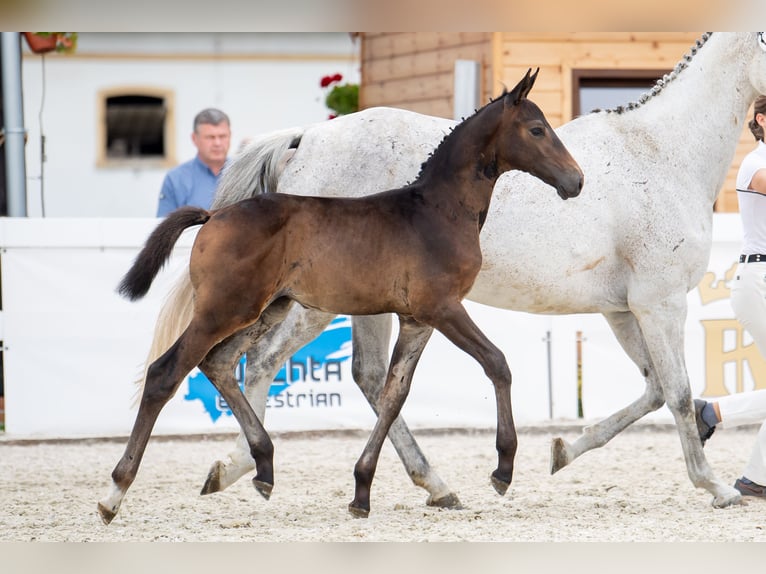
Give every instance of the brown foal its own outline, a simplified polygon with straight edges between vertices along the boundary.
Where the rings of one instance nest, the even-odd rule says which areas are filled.
[[[494,488],[503,495],[511,483],[517,440],[511,405],[511,374],[502,352],[490,342],[468,316],[461,302],[471,288],[481,265],[479,233],[487,213],[496,179],[511,168],[528,172],[554,187],[562,199],[579,195],[583,182],[582,172],[528,94],[537,77],[528,72],[518,85],[462,122],[438,146],[412,185],[361,198],[324,198],[275,194],[261,195],[215,211],[181,207],[157,226],[118,290],[132,300],[144,296],[184,228],[202,224],[191,253],[190,276],[194,291],[194,313],[190,325],[170,349],[149,367],[135,424],[125,451],[112,474],[113,491],[97,505],[101,518],[107,524],[113,519],[126,492],[134,479],[157,416],[187,375],[197,365],[220,391],[242,428],[256,464],[255,488],[268,499],[273,487],[273,443],[239,388],[232,363],[276,322],[281,321],[292,303],[337,314],[364,315],[394,312],[401,322],[386,382],[377,405],[378,419],[354,470],[356,489],[348,510],[357,517],[370,514],[370,489],[382,444],[408,393],[415,366],[434,328],[477,360],[493,383],[496,395],[498,467],[490,475]]]

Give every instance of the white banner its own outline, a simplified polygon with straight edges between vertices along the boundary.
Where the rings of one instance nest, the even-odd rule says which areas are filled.
[[[2,330],[7,437],[57,437],[124,435],[130,432],[136,412],[131,405],[162,299],[187,260],[194,233],[185,234],[167,268],[163,270],[146,298],[134,303],[121,299],[114,290],[157,220],[113,219],[0,219],[2,278]],[[500,310],[466,302],[471,317],[505,353],[513,374],[514,418],[521,425],[553,419],[577,419],[579,405],[585,419],[600,419],[636,399],[645,389],[642,375],[620,347],[602,315],[541,316]],[[766,385],[766,363],[733,318],[727,286],[741,241],[737,214],[714,215],[714,244],[708,272],[700,287],[690,292],[686,336],[686,362],[694,395],[713,396]],[[339,316],[318,339],[297,352],[281,371],[271,388],[265,422],[269,431],[371,428],[375,417],[351,377],[351,320]],[[403,415],[412,428],[493,427],[496,422],[494,389],[476,362],[435,332],[418,366]],[[210,383],[196,369],[183,383],[156,423],[155,433],[193,433],[237,430],[236,420]],[[666,407],[648,416],[655,420],[673,420]],[[581,399],[578,403],[578,371],[581,375]]]

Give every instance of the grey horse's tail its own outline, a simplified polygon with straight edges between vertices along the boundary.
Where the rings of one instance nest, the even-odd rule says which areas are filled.
[[[211,209],[215,210],[262,193],[276,192],[278,188],[278,178],[291,154],[298,146],[305,128],[292,128],[267,134],[252,141],[235,157],[222,174]]]
[[[256,138],[238,153],[222,174],[211,209],[215,210],[262,193],[278,191],[278,180],[286,162],[299,144],[305,129],[299,127],[270,133]],[[184,269],[167,295],[159,312],[148,356],[140,375],[136,380],[139,390],[136,399],[140,397],[148,366],[163,354],[178,338],[190,323],[193,311],[193,293],[187,265]]]

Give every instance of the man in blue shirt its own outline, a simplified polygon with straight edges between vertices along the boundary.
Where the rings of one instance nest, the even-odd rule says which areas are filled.
[[[157,216],[162,218],[181,206],[190,205],[207,209],[211,205],[220,175],[227,161],[231,135],[229,117],[223,112],[214,108],[208,108],[198,113],[194,120],[192,140],[198,152],[195,158],[172,169],[165,176],[160,193]]]

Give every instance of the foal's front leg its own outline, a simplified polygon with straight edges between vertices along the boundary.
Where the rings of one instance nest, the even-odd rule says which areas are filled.
[[[377,401],[386,379],[388,367],[388,352],[391,333],[391,315],[356,316],[352,317],[353,329],[353,365],[352,370],[354,379],[377,415]],[[391,425],[388,435],[412,482],[428,491],[427,505],[444,508],[457,509],[462,508],[459,498],[442,479],[431,466],[401,415],[397,416]]]
[[[378,418],[366,445],[354,468],[355,486],[355,497],[348,507],[351,514],[357,517],[368,517],[370,509],[370,490],[382,446],[391,425],[399,414],[408,394],[414,370],[425,346],[433,331],[432,327],[418,322],[413,319],[400,316],[400,328],[398,338],[394,348],[385,385],[378,399],[377,406]]]
[[[434,327],[444,334],[448,339],[478,361],[493,384],[496,396],[497,420],[496,448],[498,452],[498,467],[491,475],[492,485],[499,494],[504,495],[512,480],[517,443],[517,436],[512,414],[511,393],[511,373],[503,354],[483,333],[469,317],[462,304],[457,303],[443,308],[441,313],[431,321]]]

